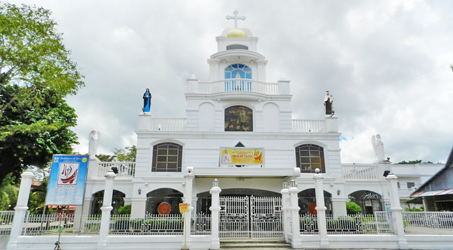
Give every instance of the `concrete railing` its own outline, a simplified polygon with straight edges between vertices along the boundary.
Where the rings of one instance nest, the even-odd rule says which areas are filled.
[[[325,125],[325,121],[323,120],[292,120],[292,126],[293,132],[307,132],[322,133],[326,132]]]
[[[249,79],[225,79],[227,80],[222,80],[211,82],[199,82],[198,89],[197,93],[202,94],[210,94],[224,92],[252,92],[271,95],[275,95],[280,94],[279,89],[279,83],[267,83],[253,80]]]
[[[186,125],[186,119],[184,118],[151,118],[151,130],[154,131],[185,131]]]
[[[343,178],[346,180],[362,180],[364,179],[371,180],[369,179],[376,180],[379,178],[378,169],[378,165],[374,164],[363,164],[359,165],[353,164],[346,164],[342,165]]]
[[[112,167],[116,167],[118,170],[117,178],[130,178],[134,177],[136,163],[134,162],[100,162],[98,165],[98,169],[96,177],[99,178],[105,178],[104,176],[106,172],[110,170]]]

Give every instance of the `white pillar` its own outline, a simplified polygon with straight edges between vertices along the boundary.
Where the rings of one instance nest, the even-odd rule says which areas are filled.
[[[110,170],[104,175],[106,179],[104,193],[103,202],[103,206],[101,207],[102,213],[101,223],[100,228],[98,244],[97,249],[100,250],[104,250],[107,248],[106,243],[110,225],[111,211],[114,208],[110,205],[112,204],[113,189],[113,185],[114,179],[117,175]]]
[[[326,215],[326,209],[324,201],[324,197],[323,182],[324,177],[320,174],[319,173],[319,168],[316,174],[313,177],[315,184],[316,204],[317,216],[318,228],[320,236],[320,247],[323,248],[328,248],[329,244],[327,236]]]
[[[14,209],[15,211],[10,235],[8,244],[5,250],[13,250],[17,249],[18,239],[22,231],[23,224],[26,213],[28,209],[27,205],[29,197],[31,185],[34,174],[26,170],[21,176],[22,178],[19,192],[16,206]]]
[[[287,182],[283,182],[283,189],[281,190],[282,198],[282,221],[283,231],[285,242],[289,242],[289,237],[288,237],[291,230],[289,220],[289,216],[290,212],[289,210],[290,204],[289,191],[287,186]]]
[[[298,205],[298,193],[299,191],[296,184],[295,180],[291,180],[291,187],[289,188],[290,204],[289,210],[291,214],[291,222],[292,220],[291,226],[292,224],[291,231],[292,236],[291,239],[291,244],[292,248],[302,248],[300,233],[300,220],[299,211],[300,209]]]
[[[187,167],[187,172],[184,176],[186,180],[185,185],[184,202],[188,204],[189,208],[189,212],[185,214],[185,232],[186,248],[190,250],[191,242],[191,217],[193,209],[192,202],[193,180],[195,176],[193,173],[193,167]]]
[[[218,181],[216,178],[213,182],[213,186],[210,191],[211,196],[212,195],[211,199],[212,203],[210,208],[209,208],[211,212],[211,245],[210,249],[212,250],[216,249],[220,249],[219,230],[219,219],[220,203],[219,194],[221,190],[218,186]]]
[[[386,177],[389,184],[390,198],[392,217],[393,219],[394,229],[398,237],[399,250],[400,249],[408,249],[408,244],[405,235],[404,231],[404,227],[402,215],[402,209],[400,205],[400,202],[398,193],[397,182],[397,178],[395,175],[391,174]]]

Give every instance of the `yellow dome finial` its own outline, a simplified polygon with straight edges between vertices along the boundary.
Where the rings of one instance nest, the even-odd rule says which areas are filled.
[[[228,31],[227,36],[229,38],[247,38],[247,36],[245,32],[241,30],[235,29],[231,29],[233,30]]]

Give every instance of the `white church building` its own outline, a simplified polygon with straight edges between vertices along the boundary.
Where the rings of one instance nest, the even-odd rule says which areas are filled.
[[[195,176],[190,203],[196,213],[209,213],[210,199],[209,191],[213,180],[217,178],[222,188],[221,196],[256,197],[279,197],[284,183],[294,179],[300,192],[299,197],[300,213],[308,213],[310,204],[315,202],[313,175],[318,168],[323,175],[327,214],[346,215],[346,203],[351,197],[360,205],[366,214],[384,210],[389,200],[386,180],[381,174],[391,166],[382,156],[381,163],[363,164],[341,164],[339,138],[341,134],[338,130],[337,121],[332,107],[320,116],[321,120],[301,120],[292,118],[290,81],[285,79],[270,81],[266,76],[268,60],[258,50],[258,38],[247,28],[227,28],[216,39],[218,51],[208,59],[210,77],[204,83],[193,76],[186,82],[186,118],[166,118],[154,117],[151,112],[140,113],[137,134],[137,159],[135,165],[119,164],[119,174],[115,181],[115,196],[119,203],[132,204],[132,214],[159,213],[158,208],[162,202],[170,204],[170,213],[180,213],[177,209],[185,190],[185,174],[190,166]],[[85,199],[85,213],[98,211],[96,193],[104,189],[104,173],[112,165],[107,163],[98,164],[92,156]],[[233,150],[238,149],[260,150],[263,160],[258,164],[226,164],[220,160],[225,149]],[[332,106],[333,98],[327,94],[325,104]],[[323,98],[324,93],[320,93],[320,106]]]
[[[330,248],[355,248],[372,245],[378,248],[421,249],[428,246],[438,249],[448,249],[452,242],[448,237],[426,238],[419,236],[405,236],[399,200],[407,198],[414,187],[420,186],[422,181],[439,170],[442,165],[410,165],[411,173],[405,173],[405,166],[398,166],[393,171],[391,162],[386,159],[381,138],[378,134],[371,139],[376,155],[376,162],[361,164],[357,163],[347,164],[341,162],[338,126],[333,104],[333,97],[329,92],[320,94],[320,106],[324,97],[325,112],[321,114],[319,120],[292,119],[292,105],[291,82],[286,79],[266,79],[267,59],[258,50],[258,39],[250,29],[238,28],[237,21],[246,19],[236,13],[227,19],[234,19],[235,28],[226,28],[216,39],[218,51],[208,58],[209,79],[202,81],[193,76],[185,83],[186,117],[156,117],[145,107],[138,117],[136,162],[100,162],[95,156],[100,137],[99,132],[93,131],[90,136],[89,162],[83,206],[76,207],[75,215],[103,214],[99,236],[72,236],[66,239],[80,246],[72,249],[124,249],[127,245],[139,249],[181,249],[182,235],[178,233],[163,236],[149,230],[145,232],[143,223],[139,234],[153,234],[152,237],[124,237],[136,232],[129,227],[123,231],[115,231],[110,215],[116,215],[121,206],[131,205],[131,218],[143,218],[147,216],[180,216],[179,203],[188,203],[190,212],[186,221],[191,224],[189,240],[192,249],[220,249],[219,238],[282,238],[294,248]],[[374,233],[369,235],[342,235],[326,222],[326,218],[341,218],[347,215],[346,204],[352,200],[361,207],[362,213],[377,216],[381,213],[384,222],[359,220],[361,229],[356,228],[346,233]],[[44,249],[50,240],[27,238],[26,230],[11,234],[7,249]],[[210,218],[206,231],[200,230],[198,218]],[[84,219],[74,219],[74,233],[77,223],[91,222]],[[19,198],[18,206],[26,207],[26,200]],[[362,230],[365,222],[372,224],[368,231]],[[24,208],[14,217],[26,216]],[[404,197],[398,195],[397,180],[401,187],[400,192]],[[319,220],[315,230],[312,218]],[[112,167],[118,172],[115,176],[111,171]],[[399,180],[391,172],[402,176]],[[18,218],[17,226],[23,226]],[[382,176],[386,170],[389,177]],[[385,229],[378,226],[387,225]]]
[[[324,98],[325,114],[320,114],[321,120],[301,120],[292,118],[290,81],[285,79],[269,82],[266,76],[268,60],[258,50],[258,38],[247,28],[237,28],[237,20],[242,18],[234,14],[235,28],[227,28],[216,39],[218,51],[207,60],[210,72],[208,81],[202,82],[194,76],[186,81],[186,118],[167,118],[153,117],[152,112],[139,113],[138,119],[136,163],[101,163],[94,157],[97,141],[90,143],[91,156],[85,200],[84,213],[95,213],[100,211],[105,172],[113,166],[117,166],[119,170],[114,189],[115,210],[121,205],[132,204],[132,214],[157,214],[159,206],[164,202],[166,213],[179,213],[178,208],[186,189],[184,176],[188,168],[192,166],[194,176],[192,196],[189,201],[195,213],[209,213],[210,199],[209,190],[214,179],[218,179],[223,191],[220,196],[257,197],[279,197],[284,183],[294,179],[299,190],[300,214],[309,213],[309,206],[315,203],[314,183],[312,177],[317,168],[324,176],[324,192],[327,214],[346,215],[346,201],[353,201],[360,205],[364,214],[371,214],[375,211],[389,211],[389,193],[383,172],[387,169],[404,178],[399,183],[402,201],[406,200],[413,189],[421,185],[423,180],[436,173],[442,166],[437,164],[399,165],[393,171],[390,162],[385,159],[383,144],[379,135],[373,136],[372,141],[376,154],[376,162],[364,164],[345,164],[341,162],[337,118],[333,109],[333,98],[328,91]],[[228,152],[242,150],[258,150],[262,155],[262,162],[250,164],[226,164],[220,160],[226,148]]]

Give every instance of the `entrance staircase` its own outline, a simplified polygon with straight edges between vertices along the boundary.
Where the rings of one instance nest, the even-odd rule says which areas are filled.
[[[220,249],[229,250],[255,250],[262,249],[277,250],[281,250],[292,249],[290,244],[281,239],[231,239],[225,240],[227,239],[220,239]]]

